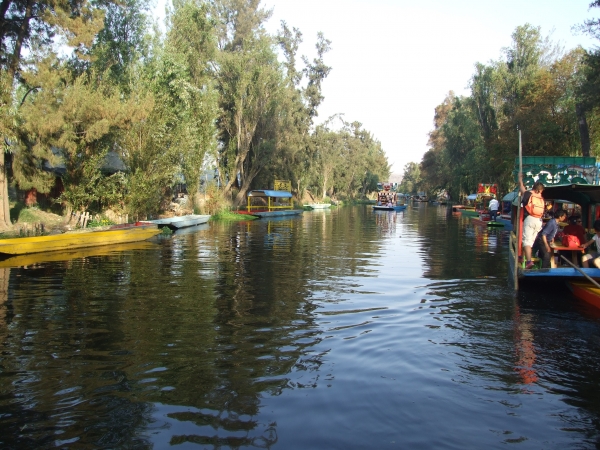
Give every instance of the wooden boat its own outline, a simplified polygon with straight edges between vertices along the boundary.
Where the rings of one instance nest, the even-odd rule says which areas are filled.
[[[600,309],[600,289],[589,281],[569,281],[567,284],[569,288],[572,292],[574,296]]]
[[[181,216],[176,216],[168,218],[144,221],[144,223],[149,223],[156,224],[160,228],[167,227],[173,230],[176,230],[188,227],[191,227],[208,222],[211,216],[209,215],[200,215],[193,214],[189,215]]]
[[[310,203],[306,205],[306,206],[312,209],[326,209],[331,207],[332,206],[331,203]]]
[[[275,217],[301,214],[303,210],[294,209],[292,202],[292,193],[288,191],[272,190],[253,190],[248,193],[247,202],[247,214],[262,218]]]
[[[54,251],[34,253],[13,256],[0,260],[0,268],[7,268],[26,267],[42,263],[66,261],[83,258],[98,256],[104,256],[122,252],[138,250],[147,250],[159,248],[158,244],[147,241],[132,242],[123,244],[118,244],[107,246],[90,247],[60,251]]]
[[[22,255],[32,253],[66,250],[89,247],[119,244],[147,240],[161,232],[155,224],[144,224],[139,222],[135,224],[116,225],[108,229],[97,230],[89,229],[78,230],[55,235],[4,239],[0,240],[0,254],[11,255]]]
[[[596,268],[555,267],[547,269],[536,269],[526,270],[522,267],[522,263],[517,263],[520,255],[523,218],[523,208],[519,208],[520,214],[517,229],[511,232],[509,244],[509,265],[511,275],[519,281],[538,281],[547,282],[551,280],[582,279],[587,275],[595,280],[600,280],[600,269]],[[561,200],[580,205],[583,222],[586,228],[590,228],[600,210],[600,185],[582,184],[575,184],[568,180],[567,184],[547,184],[543,192],[544,200]],[[554,247],[555,250],[572,251],[581,251],[577,248]],[[560,160],[588,160],[596,158],[565,158]],[[587,170],[594,170],[595,162]],[[565,172],[572,169],[564,168]]]
[[[503,228],[506,225],[502,222],[498,221],[490,221],[492,220],[488,221],[486,225],[489,227]]]
[[[402,211],[406,209],[407,205],[384,206],[383,206],[373,205],[372,207],[374,211]]]

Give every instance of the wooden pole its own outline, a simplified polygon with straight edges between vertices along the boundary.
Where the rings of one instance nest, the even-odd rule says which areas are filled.
[[[598,288],[600,288],[600,284],[593,279],[570,261],[563,255],[560,255],[561,258],[571,266],[578,271],[587,279],[592,283]]]
[[[518,276],[519,262],[519,258],[522,254],[522,238],[521,203],[522,203],[521,199],[520,184],[519,186],[519,193],[517,198],[518,204],[516,221],[515,221],[517,232],[516,238],[515,261],[513,277],[514,279],[514,289],[519,290]],[[522,150],[521,131],[519,128],[518,132],[519,140],[519,174],[522,174]]]

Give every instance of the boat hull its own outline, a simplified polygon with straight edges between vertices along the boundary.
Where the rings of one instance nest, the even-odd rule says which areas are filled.
[[[89,247],[77,249],[63,250],[33,253],[21,255],[16,255],[0,260],[0,268],[26,267],[36,264],[52,262],[57,262],[90,257],[111,255],[119,252],[143,250],[147,250],[159,248],[158,244],[146,241],[140,241],[107,246]]]
[[[303,210],[280,210],[276,211],[253,211],[249,214],[261,218],[277,217],[286,216],[299,215],[303,213]]]
[[[382,206],[374,205],[372,207],[374,211],[402,211],[406,209],[407,207],[406,205],[390,206]]]
[[[320,203],[318,204],[314,203],[310,203],[312,204],[307,204],[306,206],[312,209],[326,209],[331,207],[331,204],[329,203]]]
[[[161,232],[155,224],[115,228],[101,231],[85,230],[81,232],[71,232],[55,235],[5,239],[0,240],[0,253],[7,255],[20,255],[43,252],[69,250],[79,248],[119,244],[141,241],[151,238]]]
[[[600,309],[600,288],[595,287],[591,282],[577,281],[572,281],[567,283],[568,287],[572,292],[574,296]]]
[[[173,230],[177,230],[182,228],[191,227],[205,223],[209,221],[211,215],[197,215],[193,214],[195,215],[177,216],[169,218],[145,221],[144,223],[151,223],[156,225],[160,228],[167,227]]]
[[[579,270],[572,267],[562,267],[543,269],[534,269],[526,270],[518,265],[516,273],[519,282],[539,282],[546,283],[554,281],[584,280],[586,279],[582,272],[588,276],[595,280],[600,281],[600,269],[596,268],[579,268]],[[516,248],[512,248],[515,237],[511,235],[511,243],[509,243],[509,268],[511,276],[515,275],[516,254]]]

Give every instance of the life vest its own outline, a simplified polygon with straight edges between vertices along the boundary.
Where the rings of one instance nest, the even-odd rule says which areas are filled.
[[[542,218],[545,208],[545,203],[543,198],[541,194],[531,190],[531,194],[527,205],[525,205],[525,209],[527,210],[528,214],[536,218]]]

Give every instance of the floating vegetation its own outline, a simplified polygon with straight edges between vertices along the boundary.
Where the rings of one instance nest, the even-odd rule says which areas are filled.
[[[245,214],[239,214],[233,211],[224,210],[219,212],[214,215],[212,215],[210,220],[225,221],[242,221],[253,220],[257,218],[257,217]]]

